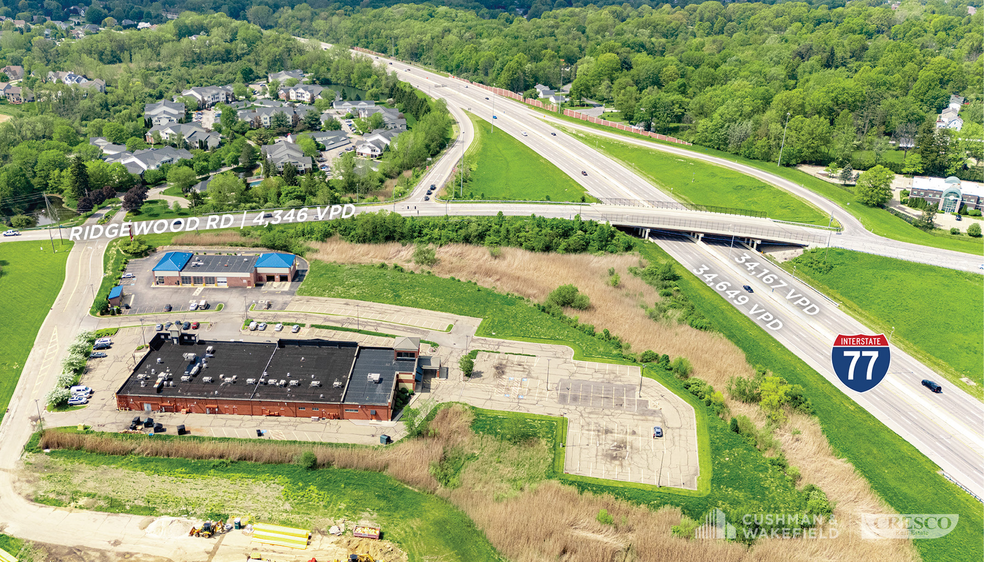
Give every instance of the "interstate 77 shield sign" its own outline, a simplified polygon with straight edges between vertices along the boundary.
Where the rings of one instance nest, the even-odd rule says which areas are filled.
[[[887,374],[891,362],[890,348],[886,337],[882,335],[838,335],[833,345],[831,357],[833,369],[840,380],[849,388],[858,392],[865,392],[875,387]]]

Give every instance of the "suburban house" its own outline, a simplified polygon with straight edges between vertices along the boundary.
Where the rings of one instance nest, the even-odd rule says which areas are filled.
[[[276,80],[282,83],[291,78],[301,81],[305,78],[303,71],[298,69],[294,70],[284,71],[268,74],[268,83]]]
[[[27,102],[34,102],[34,95],[28,88],[24,88],[13,86],[7,88],[6,95],[6,99],[13,104],[19,104]]]
[[[376,110],[375,101],[335,101],[332,105],[332,109],[336,115],[344,115],[350,113],[363,118],[367,117]]]
[[[392,140],[399,134],[399,131],[379,129],[363,137],[363,141],[356,145],[356,154],[363,157],[370,158],[376,158],[380,156],[390,144]]]
[[[230,84],[225,86],[211,86],[190,88],[181,92],[180,97],[190,97],[195,98],[198,102],[198,108],[209,108],[218,103],[228,103],[234,100],[233,88]],[[180,96],[175,96],[175,99]]]
[[[304,155],[303,150],[296,144],[284,141],[280,141],[272,145],[266,145],[261,147],[264,157],[268,158],[279,171],[283,170],[284,165],[289,163],[294,165],[299,172],[306,173],[312,169],[312,159]]]
[[[287,116],[291,126],[295,126],[309,111],[318,111],[315,107],[307,105],[295,105],[287,104],[279,107],[261,106],[246,110],[241,110],[236,113],[239,119],[249,122],[252,128],[257,128],[262,127],[267,128],[271,126],[274,114],[282,113]]]
[[[383,120],[383,124],[386,129],[391,129],[403,131],[407,129],[407,123],[402,113],[397,109],[376,106],[365,111],[367,118],[377,113],[381,113]]]
[[[9,83],[5,82],[0,82],[0,99],[6,99],[8,90],[13,87]]]
[[[328,151],[343,147],[352,144],[347,134],[343,131],[337,131],[313,132],[309,135],[314,141],[324,146],[324,150]]]
[[[563,103],[567,100],[566,96],[562,93],[541,84],[536,84],[534,87],[538,94],[538,98],[545,98],[552,103],[558,104]]]
[[[24,70],[23,66],[17,65],[8,65],[0,69],[0,73],[6,74],[10,81],[14,81],[23,79],[24,75]]]
[[[191,160],[193,156],[189,151],[182,149],[176,149],[172,147],[165,147],[157,149],[146,149],[133,152],[124,152],[104,158],[106,162],[113,163],[118,162],[123,164],[131,174],[141,174],[147,170],[157,169],[163,164],[176,162],[183,159]]]
[[[168,123],[161,125],[156,125],[147,131],[145,140],[149,143],[154,143],[154,133],[158,133],[161,139],[169,142],[173,140],[176,136],[180,135],[189,147],[210,150],[216,148],[220,143],[221,137],[218,133],[207,131],[199,125],[195,124]]]
[[[117,155],[124,152],[127,150],[125,145],[120,145],[114,144],[104,137],[95,137],[90,139],[89,144],[99,147],[103,154],[110,156]]]
[[[185,118],[185,103],[162,100],[162,101],[145,105],[144,115],[145,123],[155,126],[179,122]]]
[[[948,107],[943,110],[936,121],[936,127],[939,129],[952,129],[958,131],[962,129],[963,123],[963,119],[958,116],[964,98],[957,95],[951,95]]]
[[[91,80],[82,75],[78,75],[69,71],[49,71],[47,77],[47,81],[51,83],[62,83],[68,85],[73,85],[91,89],[104,93],[106,85],[105,81],[98,79]]]
[[[299,85],[289,88],[281,88],[278,94],[279,99],[283,100],[296,101],[311,103],[319,97],[324,88],[317,85]]]

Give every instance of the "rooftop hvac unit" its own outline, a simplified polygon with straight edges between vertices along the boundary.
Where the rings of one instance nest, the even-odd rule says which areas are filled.
[[[146,386],[146,382],[142,380],[140,382],[140,387],[142,387],[142,388]]]
[[[163,363],[163,359],[159,357],[158,357],[156,361],[157,364],[159,364]]]
[[[141,373],[143,374],[138,374],[137,377],[138,380],[144,380],[150,377],[146,374]]]
[[[238,376],[239,375],[233,375],[232,379],[233,381],[237,380]]]
[[[184,360],[189,362],[193,361],[197,358],[196,354],[192,353],[188,352],[190,353],[185,353],[183,354],[183,358]]]
[[[205,383],[211,383],[213,380],[213,378],[211,377],[203,377],[202,382]]]
[[[381,382],[381,375],[378,373],[371,373],[367,375],[370,382],[377,383]]]
[[[206,354],[213,354],[214,352],[214,346],[208,346],[206,349]]]
[[[268,380],[260,378],[258,382],[261,385],[266,385],[267,383],[267,381]]]
[[[235,377],[226,377],[225,379],[224,377],[224,382],[228,384],[231,384],[235,382]]]
[[[310,386],[313,387],[320,387],[321,385],[321,381],[312,380],[310,383]]]
[[[181,381],[184,382],[190,382],[191,380],[191,376],[187,375],[185,375],[181,377]]]
[[[289,386],[299,386],[300,382],[296,380],[293,380],[289,381]]]
[[[278,386],[282,386],[280,387],[286,386],[287,383],[286,379],[281,379],[278,384]]]
[[[197,364],[190,370],[190,375],[193,376],[197,375],[200,369],[201,365]]]
[[[156,369],[153,369],[152,367],[150,375],[151,373],[151,375],[155,375],[156,373]]]
[[[337,379],[333,381],[333,388],[338,388],[342,386],[342,385],[341,381],[337,380]]]
[[[254,384],[256,383],[256,379],[254,378],[247,378],[246,381],[247,384]]]

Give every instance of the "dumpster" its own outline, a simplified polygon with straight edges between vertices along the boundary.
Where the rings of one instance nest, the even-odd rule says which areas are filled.
[[[380,435],[380,443],[384,445],[388,444],[390,442],[390,438],[387,434],[384,434]]]

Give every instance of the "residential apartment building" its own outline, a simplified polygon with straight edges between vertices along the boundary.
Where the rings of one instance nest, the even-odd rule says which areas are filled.
[[[288,88],[281,88],[278,94],[279,99],[283,100],[296,101],[307,103],[311,103],[319,97],[324,88],[317,85],[299,85]]]
[[[169,142],[173,142],[176,137],[180,136],[187,144],[190,148],[198,148],[204,150],[211,150],[219,146],[222,137],[217,133],[208,131],[196,124],[167,123],[160,125],[156,125],[147,131],[145,140],[149,143],[155,143],[155,132],[159,135],[162,140]]]
[[[188,150],[165,147],[157,149],[146,149],[133,152],[124,152],[106,157],[105,161],[110,163],[119,162],[123,164],[131,174],[140,174],[150,169],[157,169],[163,164],[176,162],[183,159],[191,160],[193,156]]]
[[[145,104],[144,116],[145,124],[152,126],[164,125],[170,123],[176,123],[181,121],[186,117],[185,103],[163,100],[157,103]]]
[[[210,108],[218,103],[227,103],[231,102],[235,99],[232,85],[224,86],[211,86],[190,88],[181,92],[180,97],[190,97],[196,99],[198,103],[198,108]],[[176,102],[178,96],[175,99]]]
[[[294,165],[299,172],[306,173],[312,169],[312,159],[304,155],[303,150],[296,144],[284,141],[280,141],[272,145],[266,145],[261,148],[264,157],[268,158],[279,171],[282,171],[284,166],[289,163]]]

